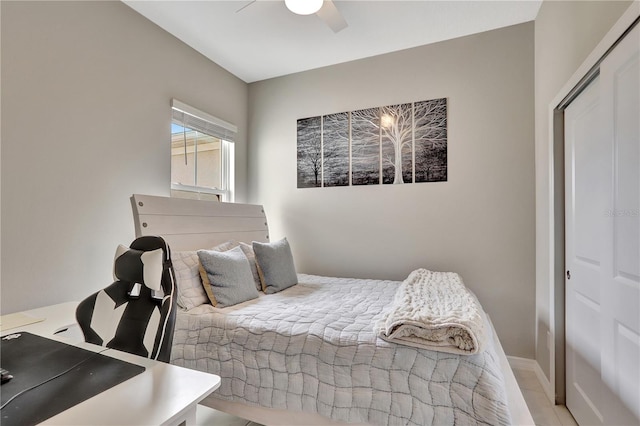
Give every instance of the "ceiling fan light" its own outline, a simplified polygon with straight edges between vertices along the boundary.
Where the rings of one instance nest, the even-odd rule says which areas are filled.
[[[292,12],[301,15],[308,15],[316,13],[321,8],[323,4],[323,0],[285,0],[285,4],[288,9]]]

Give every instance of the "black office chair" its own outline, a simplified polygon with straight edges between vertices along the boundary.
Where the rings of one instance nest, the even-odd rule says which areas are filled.
[[[176,306],[175,285],[175,276],[171,262],[170,248],[161,237],[146,236],[135,239],[129,247],[119,246],[114,263],[114,283],[84,300],[80,303],[76,311],[76,318],[87,342],[169,363],[174,330]]]

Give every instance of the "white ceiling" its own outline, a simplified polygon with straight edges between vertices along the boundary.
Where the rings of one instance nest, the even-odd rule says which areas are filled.
[[[515,0],[509,1],[399,1],[373,1],[355,0],[334,2],[348,24],[347,28],[336,34],[315,15],[303,16],[290,13],[281,0],[259,0],[237,13],[238,9],[250,2],[242,0],[223,1],[153,0],[122,0],[130,7],[247,83],[427,44],[534,20],[542,1]]]

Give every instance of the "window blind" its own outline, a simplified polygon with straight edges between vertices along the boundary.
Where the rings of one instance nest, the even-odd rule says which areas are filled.
[[[183,103],[173,98],[172,103],[172,118],[176,121],[180,122],[184,127],[199,131],[226,141],[235,142],[235,138],[237,131],[237,127],[230,123],[224,121]]]

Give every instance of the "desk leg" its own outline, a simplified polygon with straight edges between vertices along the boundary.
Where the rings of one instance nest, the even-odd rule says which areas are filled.
[[[193,405],[190,409],[186,414],[185,419],[183,425],[186,426],[195,426],[196,424],[196,410],[197,404],[193,404]]]

